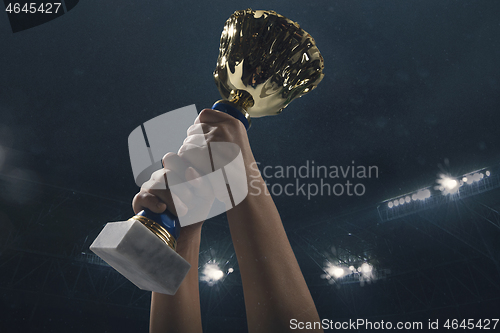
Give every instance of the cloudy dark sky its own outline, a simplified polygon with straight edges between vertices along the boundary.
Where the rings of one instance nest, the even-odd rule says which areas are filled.
[[[325,60],[325,78],[316,90],[291,104],[280,116],[257,119],[249,133],[255,156],[264,165],[301,165],[314,160],[317,165],[377,165],[380,178],[365,182],[366,194],[362,197],[276,198],[282,212],[333,210],[370,204],[432,184],[445,160],[450,160],[445,170],[457,175],[499,163],[500,158],[497,129],[500,85],[499,6],[494,2],[457,2],[453,1],[395,2],[380,1],[350,2],[254,3],[253,8],[271,8],[297,22],[314,37]],[[150,3],[126,2],[85,2],[62,17],[32,29],[12,34],[5,19],[0,22],[1,57],[0,76],[1,144],[7,151],[1,172],[7,174],[14,172],[54,185],[126,200],[136,192],[127,151],[127,138],[132,129],[159,114],[194,103],[200,111],[219,98],[212,76],[218,51],[219,36],[224,22],[233,11],[249,5],[236,2]]]
[[[220,98],[212,76],[218,53],[219,39],[225,20],[237,9],[272,9],[297,22],[314,37],[325,62],[324,79],[314,91],[292,103],[278,116],[255,119],[248,133],[254,154],[262,166],[301,166],[309,162],[326,166],[378,166],[378,178],[350,181],[362,183],[366,191],[363,196],[316,196],[309,199],[302,195],[274,197],[288,232],[300,229],[312,222],[362,210],[374,209],[383,200],[433,185],[438,173],[443,172],[456,176],[500,163],[499,116],[500,102],[500,3],[496,1],[255,1],[251,3],[240,1],[114,1],[81,1],[73,10],[51,22],[13,34],[6,14],[0,14],[0,173],[2,177],[1,204],[13,224],[22,226],[22,213],[37,215],[38,207],[64,207],[89,212],[83,218],[92,220],[92,204],[87,201],[64,206],[66,199],[54,196],[48,188],[88,194],[111,206],[114,199],[125,217],[131,214],[128,204],[138,189],[134,182],[128,154],[127,139],[131,131],[142,123],[162,113],[192,104],[200,111]],[[116,216],[116,210],[99,207],[99,217],[86,224],[78,221],[78,230],[66,231],[78,240]],[[268,179],[269,183],[286,184],[291,179]],[[54,223],[47,235],[61,227]],[[319,179],[307,179],[306,183],[317,184]],[[333,184],[342,180],[327,180]]]

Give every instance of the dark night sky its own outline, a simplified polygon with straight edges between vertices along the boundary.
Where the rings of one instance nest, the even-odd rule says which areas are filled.
[[[281,116],[257,119],[249,134],[256,158],[264,165],[303,165],[308,160],[320,165],[374,165],[379,167],[379,179],[366,182],[366,193],[363,197],[317,198],[309,203],[305,197],[277,198],[283,214],[296,210],[320,210],[373,203],[432,184],[445,158],[450,160],[448,171],[456,175],[498,163],[500,156],[496,131],[500,86],[499,6],[492,2],[398,2],[372,1],[368,2],[312,2],[295,6],[291,3],[272,5],[273,9],[297,21],[314,37],[325,60],[325,78],[316,90],[291,104]],[[85,3],[57,20],[13,35],[3,19],[0,38],[2,46],[0,75],[1,145],[9,149],[2,173],[27,171],[45,183],[127,200],[135,191],[127,149],[127,135],[139,124],[164,112],[195,103],[200,110],[211,105],[219,96],[211,76],[217,55],[220,32],[224,21],[234,10],[248,6],[240,3],[194,3],[188,10],[185,3],[142,4],[131,2]],[[254,8],[269,8],[269,3],[255,3]]]

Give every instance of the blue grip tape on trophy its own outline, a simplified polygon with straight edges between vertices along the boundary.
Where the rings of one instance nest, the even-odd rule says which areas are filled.
[[[236,108],[228,104],[227,104],[220,102],[216,102],[212,107],[212,109],[220,111],[228,114],[240,120],[244,125],[247,130],[248,130],[250,125],[248,121],[242,113],[241,111],[240,111]]]
[[[180,234],[181,227],[178,218],[167,210],[163,213],[159,214],[155,213],[150,210],[146,208],[142,211],[137,214],[137,215],[145,217],[157,223],[167,230],[173,237],[177,240]]]

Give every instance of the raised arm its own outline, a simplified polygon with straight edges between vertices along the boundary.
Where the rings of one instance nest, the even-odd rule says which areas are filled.
[[[178,240],[177,249],[178,254],[191,264],[191,268],[175,295],[167,295],[153,292],[152,295],[150,317],[150,333],[157,333],[178,332],[195,333],[202,332],[199,291],[198,268],[198,263],[199,249],[201,237],[201,225],[190,225],[183,229],[181,235]]]
[[[207,142],[229,142],[237,144],[241,150],[245,166],[248,184],[252,183],[247,197],[234,208],[227,212],[232,239],[237,257],[242,279],[249,332],[282,332],[293,331],[290,327],[290,320],[316,322],[320,321],[316,308],[289,242],[277,209],[255,164],[255,160],[251,151],[245,128],[239,121],[228,115],[214,110],[203,110],[194,123],[203,128]],[[178,154],[182,157],[182,147]],[[320,328],[316,332],[323,332]]]
[[[261,177],[252,180],[253,184],[254,194],[250,193],[245,200],[227,213],[232,238],[237,257],[242,279],[249,332],[281,332],[292,331],[290,327],[290,320],[295,319],[299,322],[319,322],[320,320],[314,303],[289,242],[278,212],[271,197],[268,193],[264,182]],[[257,195],[255,188],[259,188],[261,192]]]
[[[150,323],[150,333],[157,333],[179,332],[192,333],[202,332],[199,291],[198,268],[198,261],[201,236],[202,222],[182,227],[177,242],[177,253],[191,264],[191,268],[174,296],[152,292]],[[134,197],[133,208],[135,213],[147,208],[156,213],[161,213],[167,209],[175,215],[184,216],[192,208],[191,204],[196,203],[199,210],[205,206],[208,211],[214,200],[208,196],[194,200],[193,196],[200,195],[199,189],[206,190],[209,184],[199,184],[195,180],[199,175],[195,170],[191,168],[177,155],[169,152],[163,159],[164,169],[156,171],[148,182],[143,185],[140,192]],[[189,191],[187,186],[184,191],[173,194],[166,188],[167,173],[169,180],[177,177],[180,182],[191,181],[193,185]],[[172,196],[177,196],[175,206]]]

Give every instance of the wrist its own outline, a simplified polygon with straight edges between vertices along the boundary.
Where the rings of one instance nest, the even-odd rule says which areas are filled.
[[[198,252],[201,239],[201,233],[203,222],[198,223],[194,224],[181,228],[179,237],[177,240],[177,253],[181,255],[186,252],[190,252],[190,250],[194,250],[194,251]]]

